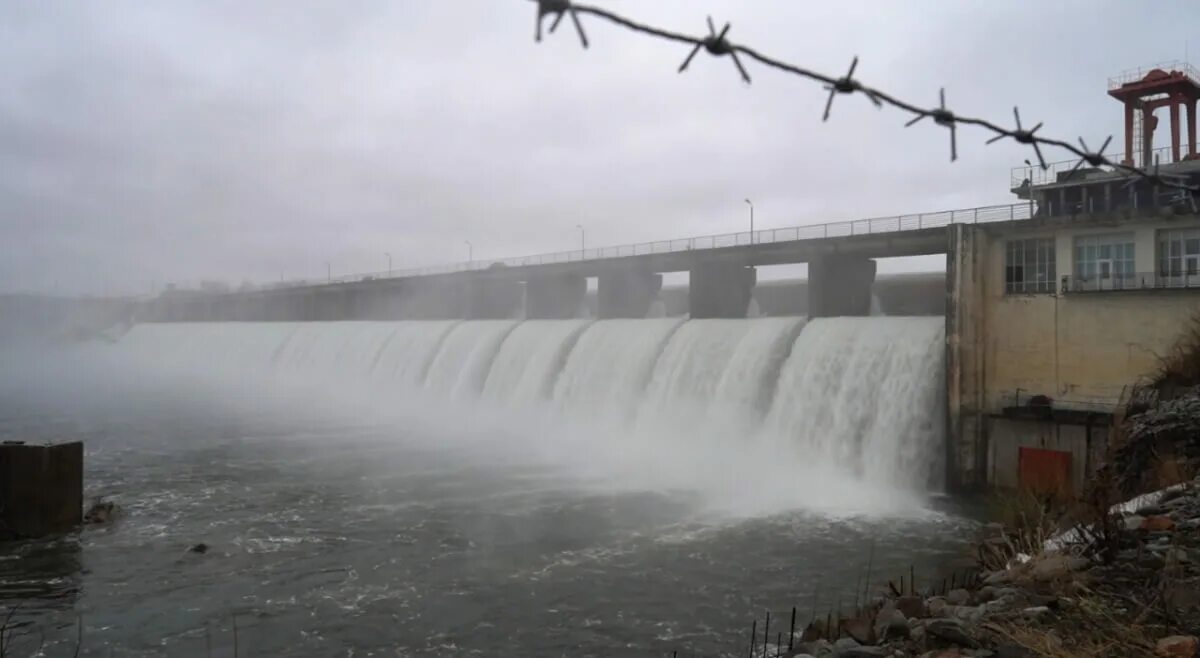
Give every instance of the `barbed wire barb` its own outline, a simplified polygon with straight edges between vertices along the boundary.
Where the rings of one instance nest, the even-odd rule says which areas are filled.
[[[1101,167],[1105,161],[1103,153],[1110,143],[1113,135],[1109,135],[1098,150],[1094,152],[1090,151],[1082,137],[1079,137],[1079,142],[1081,147],[1087,154],[1074,165],[1068,174],[1068,177],[1072,176],[1086,163],[1093,167]]]
[[[1124,162],[1116,162],[1103,155],[1104,148],[1091,152],[1082,141],[1076,146],[1073,142],[1036,135],[1043,126],[1040,122],[1028,130],[1023,127],[1017,106],[1013,112],[1017,128],[1007,128],[986,119],[959,115],[945,105],[944,88],[941,93],[939,108],[926,108],[898,98],[853,77],[859,60],[855,55],[846,76],[837,77],[785,62],[759,52],[749,46],[731,44],[725,39],[731,25],[727,22],[721,32],[717,34],[712,18],[708,17],[709,35],[695,36],[644,24],[600,7],[577,3],[571,0],[534,0],[538,5],[536,40],[541,40],[541,21],[547,15],[556,15],[550,31],[554,31],[563,14],[569,12],[585,48],[589,45],[578,17],[578,13],[586,13],[632,31],[692,46],[692,50],[678,70],[683,73],[702,47],[715,56],[730,55],[744,82],[750,83],[751,77],[738,56],[742,55],[764,66],[820,83],[829,92],[822,121],[827,121],[830,115],[833,99],[838,94],[863,93],[878,107],[889,106],[911,114],[914,118],[904,125],[911,126],[926,115],[951,131],[951,162],[957,161],[957,127],[965,124],[990,132],[993,136],[987,144],[1007,138],[1032,147],[1043,170],[1049,169],[1040,146],[1050,146],[1066,151],[1095,167],[1105,167],[1131,177],[1127,185],[1143,180],[1184,192],[1194,201],[1194,196],[1200,192],[1200,184],[1190,183],[1188,177],[1161,173],[1156,165],[1153,171]]]
[[[1042,171],[1046,170],[1048,166],[1039,147],[1039,141],[1035,134],[1043,125],[1041,121],[1032,128],[1028,130],[1023,129],[1018,108],[1014,106],[1013,111],[1016,125],[1016,129],[1011,131],[1003,131],[991,139],[987,140],[986,144],[991,144],[1001,139],[1010,138],[1019,143],[1028,145],[1032,145],[1038,158]],[[1085,155],[1082,151],[1077,153],[1082,157]]]
[[[932,118],[936,125],[942,126],[948,128],[950,133],[951,162],[955,162],[957,158],[956,135],[957,119],[954,114],[946,108],[945,101],[945,91],[942,87],[939,91],[939,108],[921,113],[906,123],[904,127],[910,127],[927,116]]]
[[[575,9],[569,0],[536,0],[537,6],[535,41],[539,43],[542,39],[542,23],[545,16],[554,14],[555,18],[549,29],[549,33],[554,33],[565,14],[569,13],[581,41],[582,47],[586,49],[590,46]]]
[[[848,94],[858,92],[864,93],[877,107],[881,108],[883,104],[873,91],[868,89],[852,78],[858,63],[857,54],[852,60],[848,73],[843,77],[830,82],[826,87],[829,93],[822,121],[827,121],[830,115],[833,99],[837,93]]]
[[[735,50],[725,38],[732,25],[728,21],[718,35],[715,29],[715,25],[711,16],[707,16],[707,23],[709,30],[709,36],[702,40],[698,41],[678,69],[679,74],[684,72],[702,47],[715,56],[730,55],[744,82],[750,84],[751,78],[738,58]]]

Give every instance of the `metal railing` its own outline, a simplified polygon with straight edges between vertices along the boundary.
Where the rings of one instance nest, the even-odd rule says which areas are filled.
[[[1087,164],[1080,165],[1081,159],[1074,159],[1048,163],[1044,170],[1037,164],[1014,167],[1011,172],[1010,181],[1010,189],[1019,189],[1027,180],[1029,184],[1035,186],[1056,183],[1059,175],[1071,171],[1077,167],[1088,168]],[[1151,164],[1156,163],[1164,165],[1174,163],[1172,146],[1157,147],[1151,151]],[[1143,155],[1139,152],[1134,153],[1134,165],[1139,166],[1145,166]],[[1119,153],[1110,157],[1114,162],[1123,162],[1125,158],[1125,153]],[[1113,173],[1117,169],[1110,167],[1100,167],[1107,174]],[[1185,154],[1181,152],[1181,161]]]
[[[1152,272],[1130,273],[1116,273],[1105,276],[1098,275],[1085,277],[1074,275],[1067,275],[1062,278],[1062,292],[1069,293],[1104,292],[1150,290],[1200,288],[1200,272],[1181,271],[1176,273]]]
[[[1187,62],[1178,60],[1142,66],[1124,71],[1108,78],[1108,90],[1116,89],[1124,85],[1144,79],[1147,74],[1156,69],[1167,72],[1178,71],[1183,73],[1194,82],[1200,85],[1200,72]]]
[[[1035,209],[1029,201],[1017,204],[1000,205],[844,221],[821,224],[730,233],[573,250],[498,259],[482,259],[443,265],[358,273],[319,279],[296,279],[262,286],[262,289],[282,289],[327,284],[401,278],[484,270],[498,266],[513,267],[578,262],[604,259],[789,242],[803,240],[901,232],[943,227],[957,223],[969,224],[1030,219]]]

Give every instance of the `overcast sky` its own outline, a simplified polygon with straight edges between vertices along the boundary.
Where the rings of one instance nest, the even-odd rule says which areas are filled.
[[[675,73],[688,48],[583,17],[593,47],[584,52],[567,22],[538,46],[533,42],[534,4],[525,0],[68,2],[0,1],[0,291],[148,293],[154,285],[216,279],[232,283],[326,276],[384,269],[390,251],[396,268],[465,260],[469,239],[479,260],[576,248],[582,224],[590,246],[735,231],[747,226],[746,196],[755,201],[758,228],[1011,202],[1009,169],[1031,155],[1013,144],[982,145],[988,135],[965,128],[960,134],[960,160],[950,165],[946,134],[928,121],[904,131],[904,114],[874,108],[862,97],[838,97],[830,122],[820,123],[825,93],[813,83],[747,63],[755,82],[744,86],[729,60],[700,55],[684,75]],[[1029,121],[1045,121],[1047,134],[1099,141],[1112,132],[1119,151],[1122,107],[1105,95],[1107,77],[1127,68],[1184,57],[1187,38],[1200,60],[1200,1],[883,2],[596,0],[600,5],[664,27],[700,33],[706,13],[733,24],[729,38],[789,61],[837,74],[858,54],[862,79],[904,98],[933,104],[943,84],[954,111],[1008,121],[1015,103]]]

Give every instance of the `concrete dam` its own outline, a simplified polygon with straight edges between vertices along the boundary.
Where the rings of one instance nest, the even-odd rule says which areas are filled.
[[[717,434],[719,442],[767,445],[780,461],[827,465],[830,471],[913,492],[940,488],[944,481],[944,320],[939,317],[852,317],[812,319],[792,317],[748,319],[481,320],[477,321],[160,323],[137,324],[113,348],[121,360],[186,373],[263,374],[288,380],[310,378],[325,387],[365,385],[384,398],[420,398],[528,411],[547,410],[577,424],[602,420],[616,431],[642,433],[652,442],[659,426],[689,435],[689,427]]]

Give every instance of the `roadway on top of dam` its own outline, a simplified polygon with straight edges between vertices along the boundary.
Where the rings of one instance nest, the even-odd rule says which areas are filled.
[[[1020,203],[782,228],[778,228],[605,247],[589,248],[513,258],[481,259],[447,265],[399,270],[351,274],[324,280],[291,281],[262,288],[262,292],[317,288],[372,287],[417,277],[432,277],[470,273],[490,277],[523,280],[531,277],[570,273],[592,276],[615,269],[629,268],[658,273],[687,271],[701,258],[706,262],[725,262],[753,266],[804,263],[821,256],[838,254],[874,258],[926,255],[945,253],[947,249],[945,226],[958,223],[968,224],[1031,219],[1032,209],[1029,203]]]

